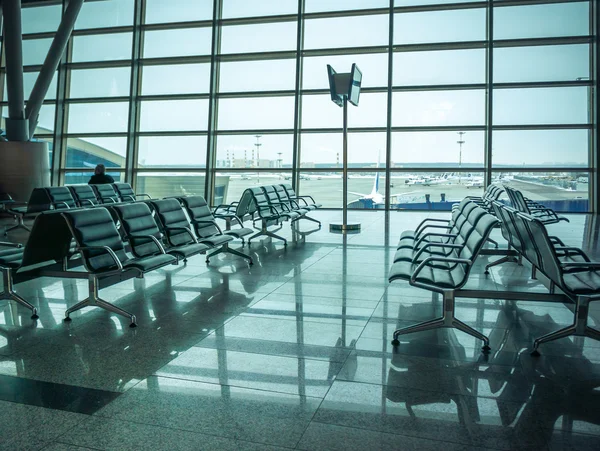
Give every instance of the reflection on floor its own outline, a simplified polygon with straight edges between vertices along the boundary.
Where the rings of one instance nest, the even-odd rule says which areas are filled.
[[[574,315],[562,304],[458,299],[457,317],[489,335],[493,351],[488,357],[481,354],[478,341],[455,330],[439,330],[403,336],[397,352],[389,345],[393,329],[434,317],[441,312],[438,296],[402,283],[387,284],[387,274],[399,235],[429,215],[422,213],[357,212],[349,216],[363,224],[363,233],[345,238],[328,232],[328,223],[339,220],[339,213],[323,211],[315,215],[324,222],[322,230],[291,242],[286,249],[279,242],[261,241],[250,247],[256,265],[249,267],[240,259],[223,255],[207,266],[202,256],[191,259],[186,266],[173,267],[102,290],[102,297],[136,314],[140,327],[130,330],[125,319],[91,307],[75,313],[71,324],[61,322],[65,309],[86,296],[87,282],[46,278],[18,285],[16,291],[36,304],[41,319],[35,324],[26,310],[0,300],[0,449],[56,450],[97,449],[344,449],[599,449],[600,440],[600,343],[576,337],[543,345],[541,358],[532,358],[527,351],[534,338],[570,323]],[[494,267],[489,277],[482,275],[487,258],[481,258],[468,286],[483,289],[544,290],[540,283],[529,278],[529,269],[511,263]],[[579,214],[551,229],[569,245],[582,246],[600,261],[597,220]],[[600,305],[592,305],[592,326],[600,324]],[[294,239],[287,224],[284,235]]]

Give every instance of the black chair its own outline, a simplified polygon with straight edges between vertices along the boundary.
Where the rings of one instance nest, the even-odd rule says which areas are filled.
[[[319,228],[321,227],[321,222],[307,215],[316,208],[311,208],[311,206],[301,206],[298,201],[289,196],[283,185],[273,185],[273,188],[278,197],[280,203],[281,203],[288,208],[293,212],[301,213],[299,219],[305,219],[314,222],[318,224]]]
[[[529,201],[525,198],[522,192],[513,188],[506,186],[505,190],[508,195],[513,206],[518,211],[534,217],[545,224],[553,224],[562,221],[569,222],[568,218],[558,215],[554,210],[537,203]]]
[[[142,201],[137,203],[121,204],[115,205],[111,207],[116,213],[125,237],[129,242],[133,253],[136,257],[141,258],[159,254],[165,251],[170,254],[174,255],[179,259],[186,261],[188,258],[206,251],[208,247],[204,245],[192,242],[175,246],[171,246],[165,249],[162,243],[163,236],[148,205]]]
[[[100,204],[95,191],[90,185],[84,184],[86,185],[69,185],[68,187],[70,191],[78,206],[83,207],[92,207]]]
[[[179,199],[182,203],[188,215],[196,233],[199,242],[211,245],[211,247],[215,247],[219,246],[219,249],[207,255],[206,260],[208,264],[210,257],[222,253],[230,253],[241,257],[248,260],[250,265],[254,264],[252,258],[248,255],[230,248],[228,244],[236,238],[244,240],[244,236],[252,234],[254,230],[247,228],[243,228],[231,229],[223,232],[217,223],[205,199],[201,196],[188,196]]]
[[[22,229],[31,232],[31,228],[24,224],[25,219],[35,219],[39,213],[50,210],[52,207],[51,201],[45,188],[34,188],[27,203],[25,204],[18,202],[13,203],[8,206],[7,211],[14,216],[17,221],[17,224],[11,227],[5,229],[5,237],[11,230]]]
[[[260,222],[261,226],[260,230],[248,239],[249,244],[253,239],[263,235],[269,237],[278,239],[283,241],[285,247],[287,245],[287,240],[279,235],[275,234],[273,230],[268,230],[268,227],[277,226],[276,232],[282,228],[281,223],[289,219],[289,215],[281,216],[276,208],[271,205],[264,191],[259,187],[245,189],[245,195],[247,195],[252,199],[252,203],[248,210],[253,212],[252,217],[253,224]]]
[[[0,242],[0,271],[2,272],[3,286],[3,290],[0,294],[0,300],[11,300],[31,310],[32,314],[31,319],[38,319],[37,310],[35,307],[20,296],[14,291],[13,278],[13,272],[22,267],[24,250],[20,244]],[[3,250],[2,247],[7,248]]]
[[[95,191],[98,199],[101,204],[111,204],[119,202],[119,198],[112,184],[100,184],[98,185],[91,185]]]
[[[310,210],[314,210],[321,207],[323,205],[316,203],[313,197],[309,195],[298,196],[293,188],[291,184],[280,184],[285,190],[290,200],[294,200],[303,208],[307,208]]]
[[[122,278],[126,272],[133,272],[136,276],[141,277],[146,273],[165,266],[177,263],[177,258],[164,252],[162,248],[156,244],[157,254],[142,258],[133,259],[127,256],[122,240],[110,214],[106,208],[93,208],[80,210],[66,211],[62,213],[76,243],[76,250],[80,253],[84,267],[88,273],[89,285],[89,297],[66,310],[64,321],[71,321],[70,314],[85,307],[96,306],[131,319],[130,327],[136,327],[136,316],[100,298],[99,293],[99,280],[115,276]]]
[[[60,186],[50,187],[45,188],[49,198],[51,202],[51,208],[55,210],[76,208],[77,206],[75,199],[73,197],[71,192],[68,187]]]
[[[147,194],[136,194],[130,184],[122,182],[112,184],[118,196],[122,202],[134,202],[138,200],[138,197],[144,197],[148,199],[152,198]]]

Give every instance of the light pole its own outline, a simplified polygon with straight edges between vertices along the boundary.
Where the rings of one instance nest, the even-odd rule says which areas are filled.
[[[465,142],[464,138],[462,137],[467,133],[462,131],[461,131],[456,133],[460,134],[459,135],[459,139],[457,142],[459,145],[459,185],[461,184],[462,172],[461,173],[462,161],[462,147]]]
[[[256,166],[258,170],[260,166],[260,155],[259,151],[260,147],[262,144],[260,143],[260,139],[263,135],[255,135],[255,137],[257,141],[255,144],[256,148]],[[260,185],[260,171],[257,171],[257,180]]]

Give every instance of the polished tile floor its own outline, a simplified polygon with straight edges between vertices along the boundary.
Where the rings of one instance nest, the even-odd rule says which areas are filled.
[[[429,214],[405,212],[356,212],[350,217],[363,223],[362,233],[345,237],[328,233],[328,223],[340,219],[337,212],[323,211],[314,213],[325,225],[319,232],[293,235],[287,224],[281,232],[293,241],[285,249],[279,242],[261,241],[250,246],[256,264],[250,268],[240,259],[225,255],[206,265],[203,257],[101,290],[102,297],[138,315],[138,329],[129,329],[127,320],[92,307],[76,313],[70,325],[61,322],[66,308],[87,296],[87,281],[45,278],[17,285],[17,291],[38,306],[40,319],[33,323],[25,309],[0,300],[0,449],[82,450],[86,449],[217,450],[318,449],[363,450],[493,449],[600,450],[600,342],[574,337],[541,346],[542,357],[532,358],[528,350],[534,338],[573,322],[573,314],[564,304],[502,301],[501,290],[544,291],[542,283],[530,279],[529,269],[510,263],[493,268],[489,277],[482,274],[487,257],[479,259],[468,287],[498,291],[498,300],[458,300],[457,317],[490,336],[493,351],[487,356],[481,354],[478,340],[451,329],[405,335],[396,351],[390,344],[393,329],[438,316],[441,303],[437,296],[399,281],[388,285],[387,272],[401,231],[414,227]],[[571,215],[571,222],[551,226],[551,232],[600,260],[597,219],[584,215]],[[600,328],[600,305],[593,305],[590,324]],[[313,223],[304,223],[300,228],[309,233]],[[17,241],[27,238],[18,232],[10,236]]]

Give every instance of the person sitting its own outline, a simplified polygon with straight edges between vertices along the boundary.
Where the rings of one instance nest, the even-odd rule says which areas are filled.
[[[95,168],[94,175],[90,179],[88,183],[89,185],[96,184],[105,184],[114,183],[114,179],[109,175],[106,174],[106,168],[104,164],[98,164]]]

